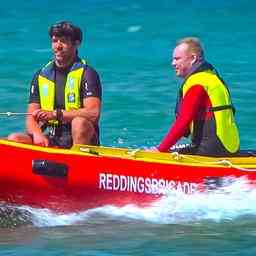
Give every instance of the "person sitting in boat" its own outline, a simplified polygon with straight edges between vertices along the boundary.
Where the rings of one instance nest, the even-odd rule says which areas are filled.
[[[234,154],[239,151],[240,145],[239,132],[234,117],[234,110],[229,91],[227,86],[214,67],[204,59],[204,51],[198,38],[189,37],[179,40],[173,52],[172,60],[172,64],[177,76],[184,80],[180,88],[176,106],[176,119],[171,127],[156,150],[162,152],[167,152],[178,140],[184,136],[191,135],[191,144],[187,147],[177,150],[181,153],[214,156],[226,156]]]
[[[17,142],[33,144],[44,146],[54,146],[68,148],[75,144],[84,144],[99,145],[99,128],[98,124],[101,108],[101,85],[98,73],[82,59],[78,55],[78,48],[82,41],[82,32],[80,28],[69,22],[64,21],[52,25],[49,30],[49,34],[54,58],[34,75],[31,85],[27,119],[26,121],[27,133],[16,133],[8,135],[8,139]]]

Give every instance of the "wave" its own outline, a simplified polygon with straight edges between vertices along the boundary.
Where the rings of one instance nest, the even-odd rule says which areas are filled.
[[[140,31],[142,28],[142,26],[138,25],[132,25],[134,26],[130,26],[127,28],[127,32],[132,33]]]
[[[15,206],[4,204],[0,205],[0,227],[15,227],[25,225],[30,225],[38,227],[47,227],[77,225],[84,224],[90,222],[101,222],[105,220],[145,222],[157,224],[182,224],[209,221],[215,222],[230,221],[234,221],[245,216],[249,216],[254,219],[256,216],[256,205],[252,203],[256,197],[256,189],[244,178],[235,179],[229,178],[227,183],[220,188],[190,195],[185,194],[180,191],[169,191],[167,195],[158,201],[148,207],[143,208],[133,205],[129,205],[122,207],[118,207],[110,205],[106,205],[102,207],[87,210],[82,212],[67,214],[57,214],[47,209],[37,209],[26,206]]]

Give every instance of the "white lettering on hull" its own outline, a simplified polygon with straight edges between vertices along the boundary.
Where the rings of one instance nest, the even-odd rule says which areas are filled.
[[[99,189],[103,190],[120,191],[133,192],[151,194],[160,194],[164,195],[170,191],[176,190],[187,194],[191,194],[195,192],[198,187],[198,183],[180,181],[176,180],[170,180],[160,179],[145,177],[140,177],[120,175],[108,173],[99,173]]]

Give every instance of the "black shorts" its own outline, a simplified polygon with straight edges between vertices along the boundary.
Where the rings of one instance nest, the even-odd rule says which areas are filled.
[[[52,128],[50,127],[44,127],[43,130],[45,137],[46,135],[49,141],[49,146],[53,146],[63,148],[70,148],[73,146],[73,142],[71,129],[71,125],[69,124],[65,124],[55,130],[55,135],[52,134]],[[91,145],[100,145],[99,136],[99,130],[97,126],[96,129],[96,133],[93,139],[92,140]],[[31,137],[32,141],[33,140],[33,136],[32,135],[28,133],[27,135]]]
[[[49,141],[49,146],[56,146],[62,148],[71,148],[73,144],[71,129],[71,125],[63,125],[60,127],[56,128],[54,136],[51,132],[51,128],[48,127],[44,132],[47,137],[48,137]]]
[[[49,128],[46,129],[45,133],[49,140],[49,146],[56,146],[62,148],[71,148],[73,144],[72,134],[71,129],[71,125],[69,124],[64,124],[57,128],[56,129],[55,135],[51,135]],[[96,130],[97,132],[92,140],[91,144],[93,145],[97,145],[101,144],[99,142],[98,130]]]

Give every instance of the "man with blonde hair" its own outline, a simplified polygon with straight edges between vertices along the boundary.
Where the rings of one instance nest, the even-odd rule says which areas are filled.
[[[180,88],[176,106],[176,119],[166,135],[156,150],[163,152],[168,152],[173,145],[182,137],[190,135],[192,143],[187,147],[180,150],[180,153],[216,156],[234,155],[239,149],[240,145],[238,130],[234,118],[234,109],[228,88],[213,66],[205,60],[204,52],[199,39],[190,37],[179,40],[173,52],[172,61],[172,65],[177,76],[184,80]]]

